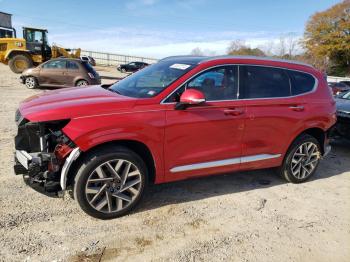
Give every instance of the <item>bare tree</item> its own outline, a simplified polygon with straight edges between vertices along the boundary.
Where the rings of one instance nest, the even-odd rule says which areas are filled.
[[[277,48],[277,52],[278,56],[282,57],[291,58],[294,56],[295,56],[299,42],[299,38],[298,38],[296,33],[291,32],[286,34],[280,36],[280,37]]]
[[[273,56],[274,54],[274,52],[275,44],[273,40],[270,40],[268,41],[264,44],[259,47],[267,56]]]
[[[277,50],[278,56],[283,57],[286,53],[286,41],[284,36],[282,34],[279,39]]]
[[[229,48],[228,46],[227,53],[230,54],[236,52],[236,51],[246,47],[245,42],[246,41],[238,39],[236,40],[235,40],[231,42]]]
[[[197,56],[203,56],[204,54],[204,52],[198,47],[194,48],[190,53],[190,55]]]

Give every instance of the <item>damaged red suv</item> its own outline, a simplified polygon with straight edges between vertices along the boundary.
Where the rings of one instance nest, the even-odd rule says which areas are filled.
[[[275,167],[281,176],[290,182],[299,183],[309,179],[315,172],[321,158],[329,152],[328,132],[335,123],[335,103],[322,73],[308,65],[290,61],[250,57],[184,57],[166,58],[110,86],[97,86],[89,88],[73,88],[48,92],[31,97],[21,103],[16,115],[18,133],[15,139],[15,174],[23,174],[25,182],[37,191],[50,195],[61,196],[63,192],[69,190],[86,214],[103,219],[114,218],[128,213],[143,197],[148,183],[156,184],[202,176],[238,171]]]

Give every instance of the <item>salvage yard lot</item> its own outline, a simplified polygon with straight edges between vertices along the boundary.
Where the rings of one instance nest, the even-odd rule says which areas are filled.
[[[13,138],[16,133],[14,115],[20,101],[46,90],[29,90],[19,83],[19,75],[14,74],[5,66],[0,64],[0,190],[0,261],[113,261],[117,260],[144,261],[195,261],[199,260],[214,261],[228,260],[233,261],[349,261],[350,257],[350,142],[343,140],[333,142],[333,151],[320,165],[316,176],[306,183],[297,185],[286,183],[275,175],[272,170],[236,173],[150,187],[148,196],[132,214],[115,220],[103,221],[91,218],[81,211],[76,203],[68,197],[61,199],[48,198],[35,192],[24,184],[20,176],[15,176],[12,169],[13,159]],[[103,83],[112,83],[114,77],[121,77],[115,69],[98,68],[100,74],[104,76]]]

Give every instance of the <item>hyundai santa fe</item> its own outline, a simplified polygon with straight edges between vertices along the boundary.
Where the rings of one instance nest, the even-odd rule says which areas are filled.
[[[18,133],[15,139],[15,174],[22,174],[26,183],[36,190],[50,196],[62,196],[65,191],[69,192],[88,215],[103,219],[113,218],[129,213],[143,197],[148,184],[156,184],[209,175],[238,171],[268,168],[275,168],[282,177],[293,183],[300,183],[310,178],[315,172],[321,158],[329,152],[328,133],[336,121],[335,103],[323,74],[309,65],[291,61],[252,57],[195,57],[184,56],[166,58],[114,84],[82,88],[78,87],[47,92],[29,98],[21,103],[16,113]]]

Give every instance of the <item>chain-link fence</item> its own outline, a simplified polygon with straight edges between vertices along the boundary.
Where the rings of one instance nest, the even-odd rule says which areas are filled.
[[[145,62],[150,64],[155,63],[159,60],[156,59],[143,57],[133,56],[132,56],[110,53],[97,52],[93,51],[82,50],[80,55],[84,56],[84,55],[93,57],[95,60],[97,65],[110,66],[116,66],[120,64],[123,64],[131,62]]]

